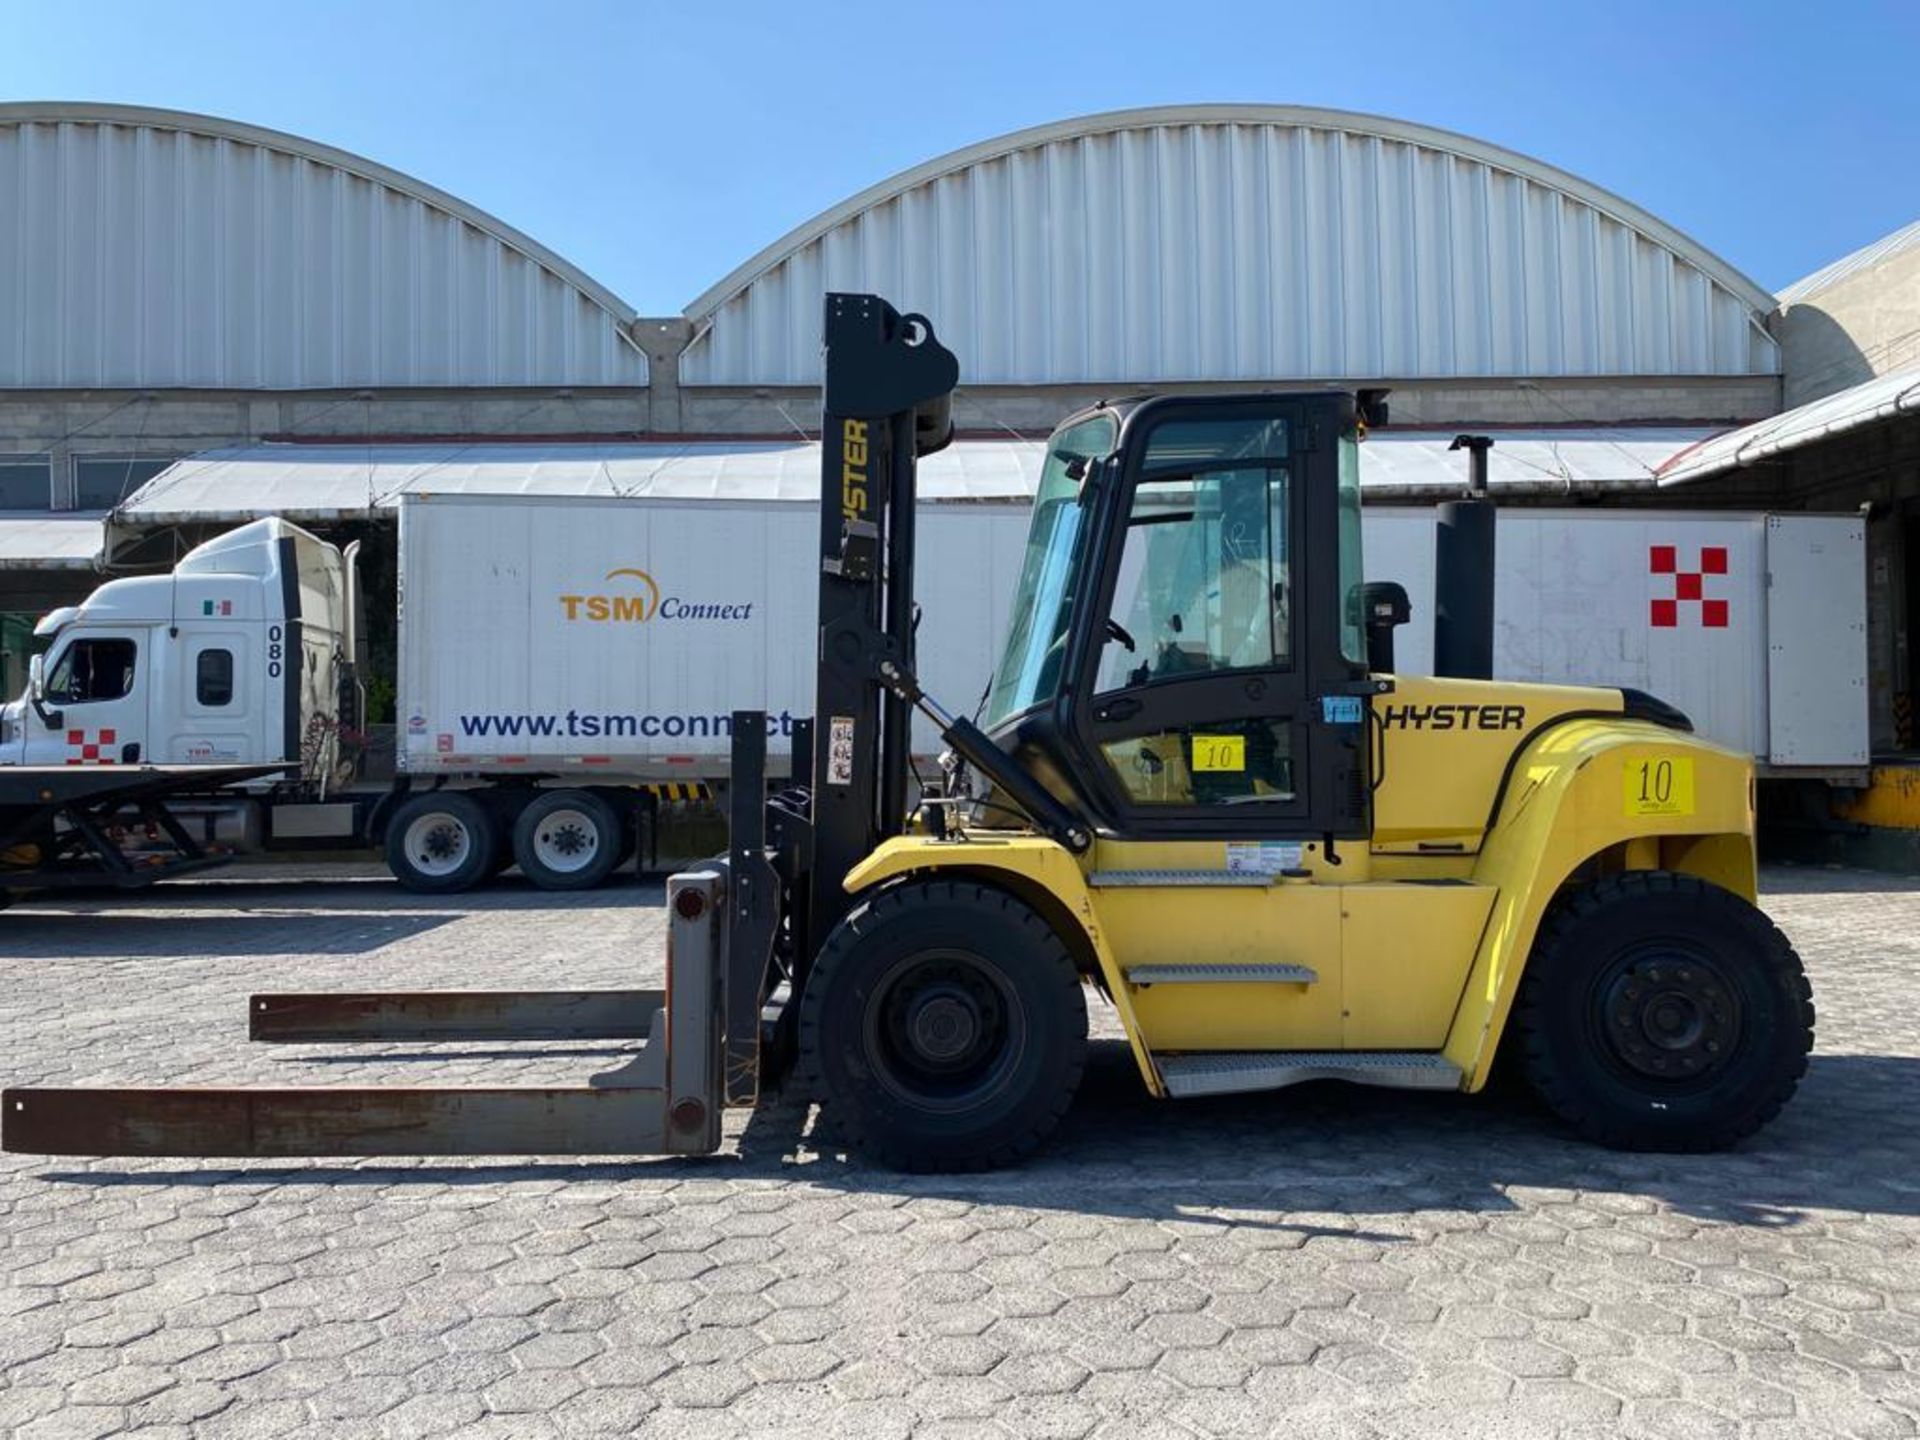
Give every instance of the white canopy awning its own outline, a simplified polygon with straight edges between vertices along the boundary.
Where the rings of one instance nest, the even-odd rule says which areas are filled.
[[[1920,367],[1907,367],[1750,425],[1718,435],[1675,456],[1659,469],[1658,482],[1663,487],[1697,481],[1758,464],[1833,436],[1894,416],[1920,414]]]
[[[408,492],[750,501],[811,501],[818,492],[819,443],[794,440],[598,444],[523,442],[476,445],[416,444],[271,444],[210,451],[175,463],[123,502],[115,518],[135,524],[238,522],[268,514],[308,520],[343,519],[393,507]],[[1491,430],[1490,483],[1495,489],[1573,493],[1603,489],[1651,488],[1659,465],[1712,433],[1706,429],[1621,427],[1612,429]],[[932,502],[1022,501],[1032,495],[1044,454],[1043,441],[1008,439],[963,439],[920,463],[919,494]],[[1453,432],[1383,431],[1362,446],[1362,483],[1383,500],[1458,492],[1466,474],[1465,455],[1447,450]]]
[[[104,540],[103,515],[66,513],[51,515],[44,512],[0,512],[0,569],[50,570],[55,569],[92,570],[101,557]]]

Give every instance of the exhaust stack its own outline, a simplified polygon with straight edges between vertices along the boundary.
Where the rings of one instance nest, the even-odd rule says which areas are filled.
[[[1495,553],[1495,507],[1488,494],[1488,453],[1494,442],[1490,436],[1458,434],[1449,448],[1469,452],[1469,482],[1466,497],[1437,506],[1434,643],[1434,674],[1459,678],[1491,679],[1493,664]]]

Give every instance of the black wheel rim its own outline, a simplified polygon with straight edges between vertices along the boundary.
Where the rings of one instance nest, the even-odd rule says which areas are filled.
[[[939,1113],[965,1112],[985,1104],[1007,1088],[1027,1040],[1025,1015],[1013,990],[996,968],[966,951],[942,949],[908,956],[890,967],[871,992],[865,1009],[863,1031],[866,1052],[875,1081],[892,1096],[920,1110]]]
[[[1635,1082],[1684,1089],[1700,1088],[1716,1079],[1737,1053],[1744,1031],[1741,1000],[1721,961],[1705,948],[1680,942],[1662,942],[1622,952],[1602,973],[1596,986],[1595,1013],[1602,1051],[1619,1071]]]

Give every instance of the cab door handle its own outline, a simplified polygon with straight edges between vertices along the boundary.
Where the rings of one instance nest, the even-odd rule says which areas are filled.
[[[1096,718],[1103,721],[1125,720],[1138,713],[1143,706],[1138,699],[1123,697],[1102,704],[1096,711]]]

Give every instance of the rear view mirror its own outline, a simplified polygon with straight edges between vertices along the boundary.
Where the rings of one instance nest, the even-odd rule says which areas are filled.
[[[29,660],[28,687],[28,700],[38,717],[49,730],[59,729],[63,723],[64,717],[61,711],[47,709],[44,704],[45,678],[45,654],[33,654]]]

